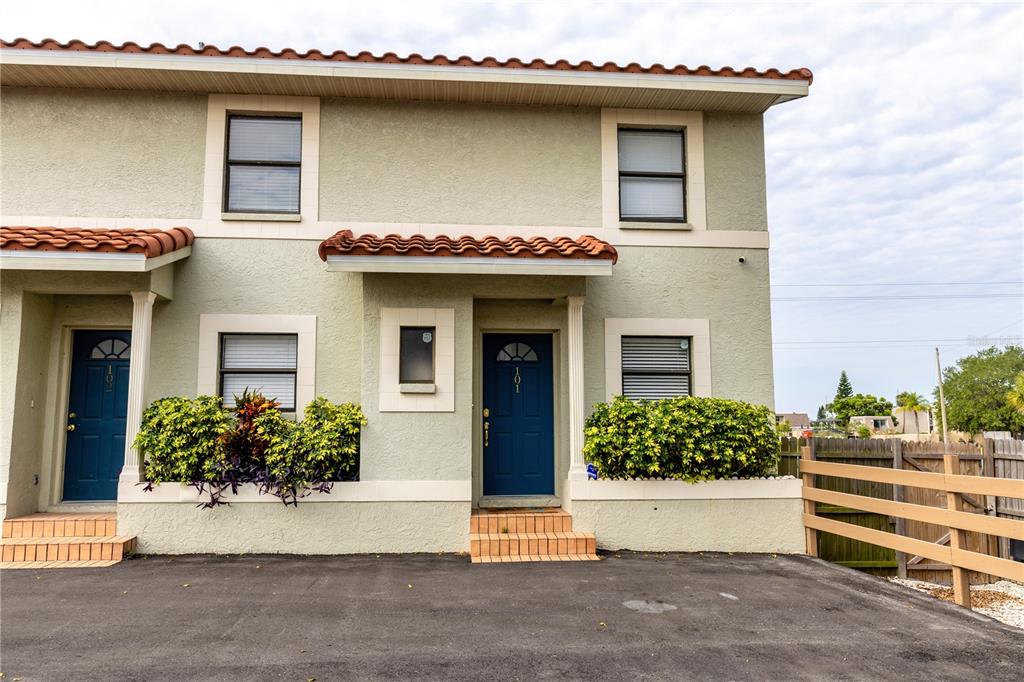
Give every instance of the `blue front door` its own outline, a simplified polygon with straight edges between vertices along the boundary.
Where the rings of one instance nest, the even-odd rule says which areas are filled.
[[[74,331],[67,422],[63,499],[67,501],[100,500],[114,500],[117,496],[117,482],[124,458],[131,333],[127,331],[89,331]]]
[[[544,334],[484,334],[483,339],[483,404],[485,429],[483,455],[483,491],[485,495],[549,495],[554,493],[554,479],[552,337]]]

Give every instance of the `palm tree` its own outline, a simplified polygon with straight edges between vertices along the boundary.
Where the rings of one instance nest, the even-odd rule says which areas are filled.
[[[927,400],[920,394],[913,392],[900,392],[896,398],[897,406],[906,410],[914,413],[915,429],[915,433],[920,433],[919,422],[919,416],[921,412],[927,412],[929,408]],[[1021,386],[1024,387],[1024,381]]]
[[[1018,373],[1014,379],[1013,385],[1006,397],[1007,402],[1017,411],[1024,414],[1024,371]]]

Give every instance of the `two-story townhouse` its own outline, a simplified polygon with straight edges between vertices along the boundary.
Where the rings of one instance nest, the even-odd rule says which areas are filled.
[[[2,43],[2,242],[0,484],[5,519],[44,511],[116,512],[118,533],[137,535],[142,550],[157,552],[305,552],[468,551],[471,510],[504,506],[562,508],[572,513],[579,531],[607,533],[609,547],[803,550],[798,498],[751,492],[739,501],[623,493],[606,500],[589,493],[581,440],[588,406],[612,397],[715,396],[773,405],[763,116],[770,107],[808,94],[810,71],[698,68],[336,53],[18,41]],[[166,484],[149,493],[139,487],[140,455],[130,446],[146,405],[161,396],[236,393],[257,386],[298,412],[316,395],[360,403],[369,420],[362,434],[359,479],[291,508],[244,489],[227,508],[197,510],[195,490]],[[709,518],[718,526],[710,537],[743,536],[746,545],[701,539]]]

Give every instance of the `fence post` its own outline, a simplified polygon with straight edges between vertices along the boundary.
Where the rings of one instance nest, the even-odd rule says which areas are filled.
[[[816,529],[808,528],[805,523],[805,532],[806,552],[809,556],[818,557],[819,555],[818,533]],[[808,446],[801,447],[800,452],[802,461],[810,461],[814,459],[814,441],[810,438]],[[812,488],[815,486],[815,475],[804,472],[802,467],[800,471],[803,487]],[[814,516],[816,512],[816,506],[814,501],[804,499],[803,505],[805,514]]]
[[[897,471],[903,471],[903,443],[901,439],[896,438],[892,440],[893,462],[893,469]],[[907,555],[903,552],[897,551],[896,554],[898,577],[903,579],[907,578]],[[906,519],[897,516],[895,520],[896,535],[906,536]],[[902,486],[893,483],[893,492],[892,497],[894,502],[902,502],[904,497]]]
[[[994,453],[995,440],[986,438],[982,440],[982,467],[981,476],[996,477]],[[1009,558],[1008,547],[1009,543],[1008,539],[997,536],[988,536],[988,547],[989,553],[1002,558]],[[986,515],[998,516],[998,497],[989,495],[986,499]]]
[[[971,603],[969,571],[956,565],[956,557],[951,557],[951,566],[954,600],[959,605],[971,609]],[[966,531],[949,526],[950,547],[954,550],[967,550]],[[960,459],[958,455],[945,454],[943,458],[944,466],[944,472],[947,476],[960,474]],[[960,493],[952,492],[946,490],[947,507],[950,511],[962,512],[962,497]]]

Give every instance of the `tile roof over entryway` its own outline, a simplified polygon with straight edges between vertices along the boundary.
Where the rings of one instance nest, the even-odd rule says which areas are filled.
[[[609,243],[592,236],[550,238],[537,236],[526,239],[518,236],[503,237],[487,236],[479,238],[468,236],[452,237],[445,235],[430,237],[418,234],[407,238],[392,234],[382,237],[372,234],[354,235],[351,230],[342,230],[321,243],[319,249],[320,258],[326,261],[329,256],[385,256],[498,258],[607,260],[614,264],[617,260],[617,251]]]
[[[72,252],[91,253],[140,254],[148,258],[155,258],[189,246],[194,242],[194,234],[189,228],[177,227],[164,230],[156,229],[59,228],[53,227],[4,226],[0,228],[0,249],[11,251]]]

